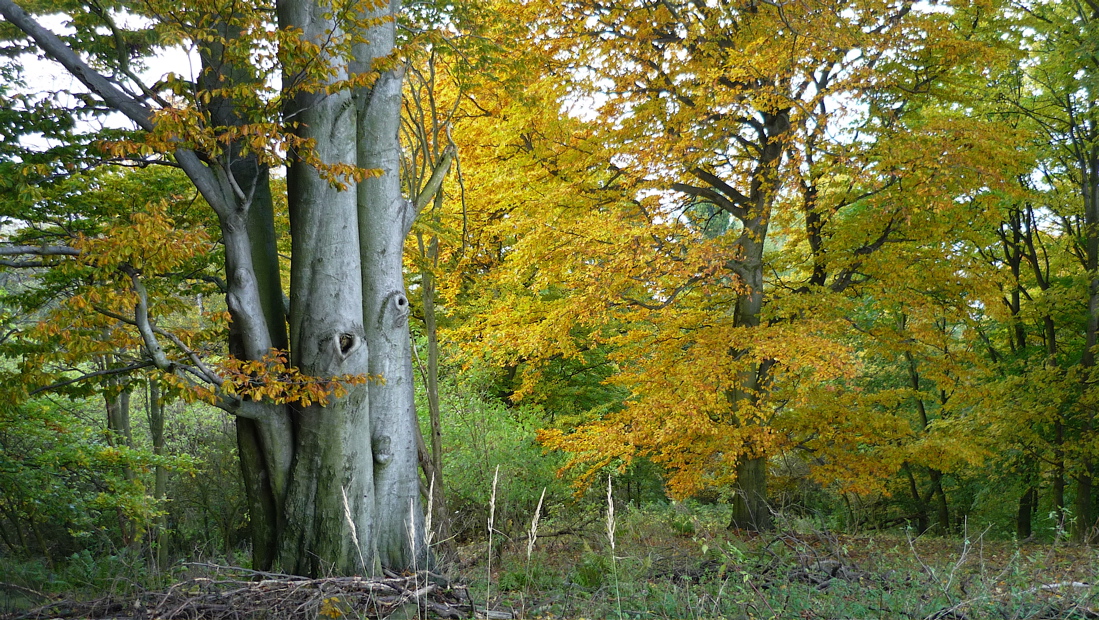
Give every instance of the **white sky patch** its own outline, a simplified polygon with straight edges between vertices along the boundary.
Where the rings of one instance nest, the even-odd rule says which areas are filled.
[[[40,54],[27,53],[18,57],[15,62],[22,66],[22,75],[27,87],[12,90],[30,95],[39,94],[54,97],[59,105],[66,107],[76,106],[78,100],[71,94],[85,94],[89,92],[85,86],[58,63]],[[146,86],[152,86],[172,72],[187,80],[195,80],[200,64],[197,52],[192,48],[187,50],[180,45],[166,48],[156,48],[156,53],[135,66],[135,72]],[[134,127],[133,123],[121,113],[114,112],[77,127],[77,131],[90,131],[100,128],[130,129]],[[63,36],[75,34],[76,30],[71,26],[69,17],[62,14],[36,16],[40,24],[55,34]],[[139,28],[149,23],[143,17],[126,14],[114,14],[113,19],[124,29]],[[21,144],[32,149],[50,147],[49,141],[37,134],[21,136]],[[72,93],[55,96],[48,93]]]

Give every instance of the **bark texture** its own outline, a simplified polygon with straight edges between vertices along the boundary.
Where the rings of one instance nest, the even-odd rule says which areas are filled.
[[[376,75],[372,88],[363,88],[354,94],[359,136],[357,155],[358,165],[380,173],[358,184],[358,232],[362,258],[371,268],[362,271],[362,309],[367,345],[370,350],[370,373],[383,379],[370,385],[376,518],[375,527],[376,550],[382,565],[407,569],[428,567],[431,556],[424,542],[417,445],[418,423],[415,412],[409,325],[410,305],[405,291],[402,266],[404,243],[416,214],[413,205],[401,195],[399,136],[404,68],[378,70],[377,61],[385,58],[393,51],[396,24],[391,20],[367,32],[367,43],[356,46],[354,71]],[[400,3],[394,2],[377,16],[396,16]]]
[[[219,406],[238,416],[238,443],[253,529],[254,567],[308,575],[377,573],[382,566],[396,570],[428,565],[420,503],[407,298],[403,288],[402,249],[416,210],[401,196],[398,178],[398,129],[403,71],[392,63],[397,2],[364,17],[383,18],[365,23],[321,0],[278,0],[278,28],[316,44],[316,56],[308,60],[322,84],[304,84],[306,74],[285,75],[286,117],[305,146],[289,153],[287,179],[293,252],[289,316],[284,308],[268,169],[243,143],[229,139],[209,153],[181,143],[171,155],[218,217],[225,258],[224,292],[230,315],[229,352],[238,359],[257,361],[289,348],[291,361],[304,375],[324,380],[345,375],[380,375],[384,382],[349,387],[346,397],[330,397],[326,406],[250,400],[223,392]],[[216,25],[196,38],[203,68],[196,88],[210,96],[200,103],[214,133],[245,125],[250,117],[228,93],[242,92],[262,78],[252,69],[228,64],[227,42],[239,36],[232,14],[200,16]],[[135,96],[91,67],[81,56],[11,0],[0,0],[0,14],[86,86],[105,106],[121,112],[145,132],[155,130],[155,104]],[[138,301],[133,314],[152,365],[167,373],[184,374],[160,342],[139,272],[128,271]],[[326,167],[340,164],[380,170],[382,175],[360,183],[345,178],[343,188],[325,178]],[[356,32],[353,60],[339,43],[347,24],[371,23],[366,32]],[[355,92],[340,82],[353,74],[374,74],[373,85]],[[221,386],[220,377],[203,367],[210,385]]]
[[[322,165],[355,164],[356,122],[350,92],[296,91],[285,114],[298,120],[298,135],[314,145],[308,153],[292,153],[287,175],[294,261],[291,270],[290,323],[292,363],[308,376],[367,375],[369,358],[363,323],[360,267],[355,192],[330,182],[306,158]],[[373,527],[373,468],[370,439],[371,414],[367,386],[351,386],[349,394],[322,407],[316,404],[296,408],[294,456],[285,503],[286,525],[280,540],[280,563],[285,570],[305,575],[367,573],[374,569],[369,534]],[[300,29],[304,38],[321,46],[341,28],[329,15],[319,15],[313,2],[291,1],[279,3],[280,27]],[[323,57],[316,60],[334,66],[333,81],[347,79],[337,57]]]

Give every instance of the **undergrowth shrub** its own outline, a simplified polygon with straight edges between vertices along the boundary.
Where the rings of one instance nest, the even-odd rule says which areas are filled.
[[[494,522],[503,542],[521,539],[539,500],[543,487],[546,491],[542,514],[544,519],[552,519],[573,505],[572,490],[556,473],[564,461],[560,454],[546,454],[535,440],[535,432],[541,424],[541,413],[537,408],[522,406],[510,407],[471,388],[445,383],[441,387],[441,412],[444,452],[444,478],[451,521],[451,531],[459,543],[479,540],[485,536],[493,477],[498,465],[499,471]],[[418,407],[427,428],[427,405]]]

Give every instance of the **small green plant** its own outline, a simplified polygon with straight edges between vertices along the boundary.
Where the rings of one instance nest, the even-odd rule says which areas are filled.
[[[697,532],[693,519],[688,516],[676,516],[671,523],[671,528],[677,535],[685,537],[693,537]]]
[[[499,576],[497,582],[498,591],[522,592],[525,596],[529,596],[532,591],[543,591],[552,589],[561,585],[561,577],[558,571],[536,560],[522,567],[514,566],[504,570]]]
[[[575,569],[575,583],[582,587],[589,589],[596,589],[603,586],[608,572],[610,572],[607,556],[590,551],[586,551],[582,556]]]

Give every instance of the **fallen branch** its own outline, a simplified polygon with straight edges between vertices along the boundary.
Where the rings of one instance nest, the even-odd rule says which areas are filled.
[[[110,618],[114,620],[134,620],[200,618],[211,620],[285,620],[346,617],[384,618],[408,606],[418,606],[418,616],[454,619],[475,617],[510,618],[512,614],[475,609],[464,585],[451,584],[442,576],[426,571],[402,575],[389,572],[381,578],[343,577],[313,579],[212,565],[200,565],[213,571],[211,576],[195,578],[175,584],[165,591],[136,593],[126,597],[116,595],[92,601],[56,601],[23,613],[5,616],[6,620],[34,620],[48,618]]]

